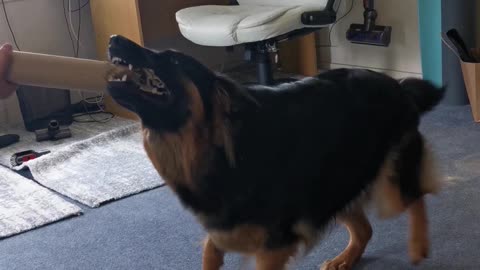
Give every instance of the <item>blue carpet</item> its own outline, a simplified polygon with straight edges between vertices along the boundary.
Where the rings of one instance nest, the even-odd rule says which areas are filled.
[[[189,213],[183,210],[175,196],[165,187],[121,200],[96,209],[85,209],[84,215],[3,240],[0,244],[0,269],[172,269],[177,270],[200,269],[201,255],[200,246],[204,233]],[[480,269],[480,258],[478,251],[480,240],[480,125],[473,123],[468,107],[442,107],[424,117],[422,129],[437,151],[437,156],[448,179],[447,185],[439,195],[428,198],[428,206],[432,241],[430,258],[416,268],[410,266],[407,254],[407,221],[405,216],[382,222],[372,217],[374,236],[367,249],[364,257],[356,269],[446,269]],[[318,269],[319,264],[340,252],[347,243],[347,232],[341,228],[334,228],[312,253],[295,264],[293,269]],[[235,256],[228,256],[226,269],[239,269],[245,261]]]

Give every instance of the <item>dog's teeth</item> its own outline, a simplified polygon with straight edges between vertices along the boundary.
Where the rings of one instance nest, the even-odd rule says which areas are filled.
[[[128,76],[126,74],[124,75],[123,76],[121,80],[122,81],[127,81]]]
[[[129,70],[133,70],[133,65],[129,64],[128,68],[129,66]]]

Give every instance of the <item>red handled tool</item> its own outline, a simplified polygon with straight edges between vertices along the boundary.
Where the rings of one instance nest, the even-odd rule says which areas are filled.
[[[31,150],[27,150],[29,151],[25,151],[17,153],[16,153],[11,157],[10,161],[12,166],[19,166],[23,164],[24,163],[50,153],[50,151],[44,151],[38,152]]]

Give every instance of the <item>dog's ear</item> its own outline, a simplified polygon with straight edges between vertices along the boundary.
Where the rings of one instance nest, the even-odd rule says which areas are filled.
[[[184,74],[186,76],[196,84],[205,84],[205,82],[210,82],[214,81],[215,73],[212,71],[199,61],[192,57],[183,53],[173,50],[169,50],[165,52],[168,57],[170,62],[178,67]]]
[[[224,147],[226,154],[231,166],[235,166],[235,157],[234,132],[235,124],[237,123],[236,118],[241,118],[242,113],[249,113],[256,110],[260,107],[260,103],[244,89],[244,88],[233,81],[217,73],[213,89],[213,97],[212,95],[213,105],[214,141],[216,145]]]
[[[214,85],[213,100],[213,136],[215,145],[223,147],[225,150],[225,154],[228,160],[231,167],[235,167],[236,163],[235,152],[232,130],[231,122],[229,116],[232,111],[232,101],[231,97],[228,92],[225,88],[220,81],[216,81]]]
[[[221,97],[228,97],[228,99],[221,98],[224,102],[225,111],[230,114],[234,114],[248,107],[250,108],[258,108],[262,105],[243,87],[225,76],[220,74],[216,74],[216,79],[214,87],[214,91],[217,96],[220,94]]]

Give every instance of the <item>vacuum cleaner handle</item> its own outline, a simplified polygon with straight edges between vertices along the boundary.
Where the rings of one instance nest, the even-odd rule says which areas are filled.
[[[364,9],[372,9],[376,8],[374,6],[374,0],[363,0]]]
[[[107,77],[109,73],[116,69],[121,68],[108,63],[110,62],[83,59],[43,54],[14,51],[12,65],[9,73],[8,80],[19,85],[25,85],[49,88],[79,90],[101,92],[105,91],[107,86]]]
[[[365,0],[363,1],[364,7],[364,14],[363,12],[364,20],[364,31],[369,32],[373,31],[374,27],[375,29],[376,21],[378,14],[376,10],[375,11],[374,0]]]

